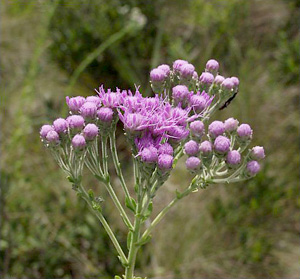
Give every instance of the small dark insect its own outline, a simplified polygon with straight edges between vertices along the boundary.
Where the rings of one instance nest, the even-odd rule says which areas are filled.
[[[238,91],[234,93],[234,95],[229,98],[224,104],[225,105],[223,105],[218,109],[221,110],[222,110],[227,107],[236,96],[238,93]]]

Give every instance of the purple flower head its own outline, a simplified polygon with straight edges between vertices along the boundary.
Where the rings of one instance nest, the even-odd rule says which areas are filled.
[[[225,120],[224,125],[225,125],[225,129],[227,132],[231,132],[236,131],[237,127],[238,127],[239,121],[233,118],[228,118],[230,119]]]
[[[70,111],[74,112],[78,112],[81,107],[85,102],[86,101],[84,97],[80,96],[74,97],[69,98],[67,95],[66,100],[66,102],[70,110]]]
[[[170,73],[170,69],[169,65],[163,64],[161,66],[160,64],[157,68],[157,69],[162,70],[165,74],[167,77]]]
[[[206,70],[210,72],[214,72],[213,73],[218,71],[219,67],[219,63],[215,60],[214,59],[210,59],[206,64]]]
[[[231,166],[236,166],[240,164],[241,160],[241,154],[236,150],[232,150],[234,151],[229,151],[226,158],[226,163],[230,165]]]
[[[266,157],[265,156],[264,148],[260,146],[256,146],[252,148],[251,152],[250,156],[251,154],[251,158],[253,158],[255,160],[260,160]]]
[[[187,122],[188,118],[188,111],[185,110],[179,107],[174,107],[176,108],[172,108],[170,112],[170,120],[179,125],[181,125],[185,126]]]
[[[260,170],[260,164],[256,161],[252,160],[254,161],[250,161],[248,162],[246,167],[247,173],[251,175],[252,176],[256,175]]]
[[[173,70],[175,71],[179,71],[181,67],[185,64],[189,64],[188,63],[187,61],[178,59],[179,60],[174,61],[173,64]]]
[[[113,111],[111,108],[107,107],[102,107],[97,111],[97,115],[100,121],[107,123],[110,123],[112,121],[114,112]]]
[[[63,133],[67,132],[68,127],[68,123],[65,119],[61,118],[56,119],[53,123],[53,126],[56,132],[59,133]]]
[[[112,109],[117,107],[121,104],[123,97],[124,94],[126,94],[126,91],[121,92],[120,89],[117,88],[116,92],[111,92],[111,89],[108,89],[106,93],[103,86],[102,85],[99,89],[99,91],[95,90],[98,94],[103,105],[106,107],[112,108]]]
[[[86,145],[86,141],[84,137],[85,136],[83,136],[79,134],[78,134],[74,136],[71,142],[74,149],[83,149]]]
[[[142,115],[138,113],[125,113],[123,116],[120,112],[119,114],[120,120],[123,122],[124,126],[125,129],[131,132],[143,130],[142,129],[145,127],[141,124],[143,124],[143,119],[144,119],[143,115]]]
[[[172,91],[172,95],[173,99],[177,102],[181,102],[187,99],[190,93],[188,89],[185,85],[178,85],[174,87],[173,87]]]
[[[240,138],[244,140],[251,139],[252,137],[253,132],[250,126],[251,125],[245,124],[241,124],[237,129],[237,133]]]
[[[44,139],[45,139],[48,133],[48,132],[53,131],[54,131],[54,128],[50,125],[43,125],[40,130],[40,136]]]
[[[135,144],[139,152],[145,148],[150,146],[154,146],[155,144],[154,140],[151,134],[152,133],[147,132],[140,138],[136,137],[135,140]]]
[[[51,131],[49,131],[46,136],[47,141],[50,143],[58,143],[59,141],[59,136],[57,132],[53,130]]]
[[[193,79],[198,80],[198,74],[195,70],[193,73],[193,77],[192,75]]]
[[[182,77],[185,78],[192,78],[193,74],[195,70],[195,67],[191,64],[187,63],[189,64],[185,64],[180,67],[179,71]]]
[[[161,154],[173,155],[173,147],[168,143],[162,143],[164,144],[160,144],[158,148],[158,152],[161,156]]]
[[[192,134],[193,135],[197,137],[201,137],[205,132],[205,128],[203,122],[199,121],[201,120],[197,120],[190,123],[190,130]]]
[[[78,115],[73,115],[71,116],[70,116],[66,119],[68,123],[70,129],[79,129],[83,128],[84,124],[84,118],[82,116]]]
[[[191,140],[186,143],[185,142],[184,149],[185,153],[190,156],[194,156],[198,154],[199,150],[199,145],[196,141],[192,140]]]
[[[225,131],[225,126],[223,122],[219,121],[214,121],[209,125],[208,130],[209,134],[212,138],[216,138],[218,136],[222,135]]]
[[[221,86],[225,89],[229,90],[233,89],[234,85],[234,84],[231,78],[226,78],[221,84]]]
[[[152,70],[151,69],[150,76],[150,80],[153,82],[160,82],[164,81],[166,77],[166,73],[161,69],[156,68]]]
[[[230,149],[230,141],[227,137],[223,136],[219,136],[215,139],[214,144],[214,149],[217,153],[222,154],[227,153]]]
[[[205,140],[207,141],[203,141],[200,145],[199,149],[201,153],[205,156],[210,155],[212,153],[213,147],[211,143],[212,142]]]
[[[153,146],[149,146],[149,147],[144,148],[141,153],[141,158],[143,162],[150,163],[155,163],[157,161],[158,157],[158,153],[157,149]]]
[[[207,102],[205,98],[203,96],[199,95],[192,95],[190,98],[189,103],[192,108],[193,108],[196,113],[199,113],[203,111],[206,107]]]
[[[81,106],[80,111],[81,115],[86,118],[92,118],[96,116],[97,110],[97,105],[93,102],[86,102]]]
[[[209,85],[213,83],[214,81],[214,77],[211,73],[207,72],[203,72],[199,78],[199,80],[201,83]]]
[[[100,100],[99,96],[89,96],[86,98],[86,102],[91,102],[96,104],[98,108],[101,104],[101,98]]]
[[[98,135],[99,131],[98,127],[94,124],[90,124],[92,123],[86,125],[83,131],[83,134],[86,140],[92,140]]]
[[[168,170],[172,169],[173,160],[173,156],[172,156],[168,154],[162,154],[158,156],[158,167],[163,170]]]
[[[232,77],[230,78],[234,85],[234,87],[238,87],[239,85],[239,79],[236,77]]]
[[[189,170],[196,170],[200,168],[201,166],[201,162],[199,158],[195,157],[189,157],[186,161],[186,168]]]
[[[178,142],[186,138],[187,138],[188,134],[189,134],[189,130],[181,126],[176,126],[169,128],[167,132],[167,137],[168,137],[173,140],[173,141]]]
[[[222,84],[222,83],[225,79],[223,76],[219,75],[217,75],[214,80],[214,83],[218,84]]]

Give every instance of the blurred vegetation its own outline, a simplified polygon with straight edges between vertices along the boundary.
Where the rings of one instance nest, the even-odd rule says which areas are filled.
[[[201,0],[179,1],[95,0],[70,2],[66,0],[46,1],[4,1],[1,10],[2,39],[1,44],[1,79],[2,83],[1,120],[1,187],[0,270],[1,278],[68,278],[111,277],[120,270],[114,250],[106,235],[81,200],[77,199],[63,175],[40,143],[38,131],[42,124],[53,120],[67,110],[64,101],[66,95],[92,95],[94,88],[103,83],[107,87],[133,88],[134,84],[141,85],[142,92],[149,95],[148,74],[150,69],[160,63],[170,63],[176,58],[188,59],[200,72],[208,59],[213,57],[221,62],[221,72],[226,75],[238,75],[241,81],[240,93],[229,108],[216,115],[221,121],[231,116],[250,123],[255,132],[254,144],[266,146],[267,158],[263,170],[254,180],[241,184],[215,186],[194,195],[171,212],[155,233],[154,239],[143,251],[146,256],[137,263],[141,274],[171,278],[278,277],[299,277],[300,254],[299,249],[300,218],[299,175],[299,64],[300,59],[299,26],[300,0],[255,0],[209,1]],[[162,189],[155,206],[160,209],[176,188],[186,184],[189,177],[180,165],[169,183]],[[125,246],[121,223],[108,198],[105,213]],[[103,195],[93,178],[87,177],[87,184]],[[118,141],[125,161],[128,157],[121,135]]]

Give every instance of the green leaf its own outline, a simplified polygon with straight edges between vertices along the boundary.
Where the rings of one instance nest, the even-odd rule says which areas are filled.
[[[135,212],[136,210],[136,203],[134,199],[130,197],[126,196],[125,200],[125,204],[127,208],[128,208],[132,211]]]
[[[132,238],[133,234],[130,230],[127,236],[127,248],[130,249],[130,245]]]
[[[154,203],[150,202],[146,211],[144,215],[145,220],[146,219],[151,215],[153,208],[153,204]]]
[[[70,183],[75,183],[75,181],[72,177],[68,176],[67,178]]]
[[[138,243],[140,246],[144,245],[151,240],[152,236],[150,235],[148,235],[145,239],[141,239]]]
[[[90,190],[89,188],[88,193],[88,194],[90,198],[90,200],[94,200],[94,193],[91,188]]]

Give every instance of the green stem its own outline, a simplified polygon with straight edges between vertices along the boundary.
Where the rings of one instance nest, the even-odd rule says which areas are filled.
[[[92,201],[91,203],[90,197],[82,185],[79,182],[78,186],[81,191],[82,196],[83,198],[88,204],[92,211],[100,221],[109,236],[119,255],[122,263],[125,264],[128,262],[126,257],[118,241],[110,227],[106,220],[100,211],[93,206]]]
[[[110,135],[110,145],[112,157],[116,172],[121,184],[123,190],[125,194],[128,198],[130,198],[130,194],[126,185],[125,179],[124,179],[117,153],[116,144],[115,131],[113,131]]]

